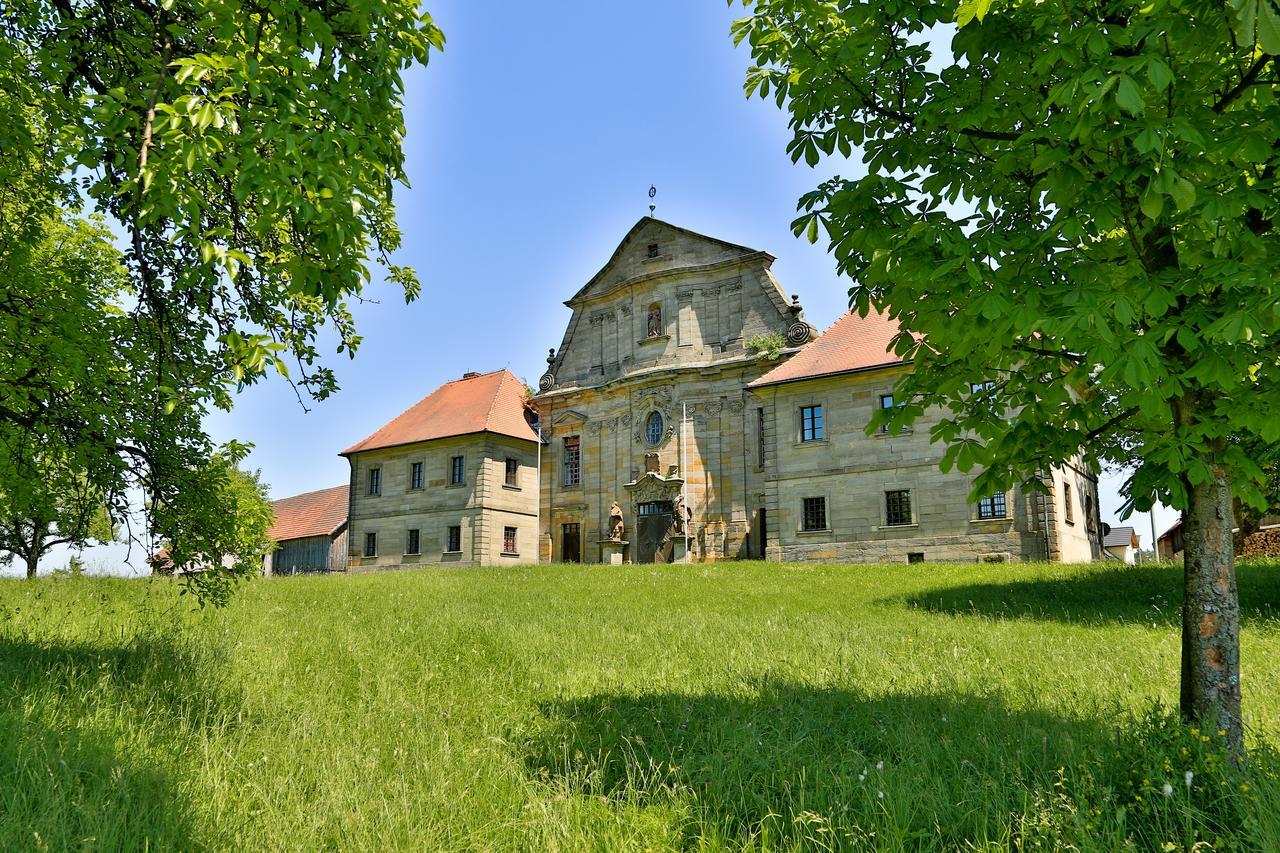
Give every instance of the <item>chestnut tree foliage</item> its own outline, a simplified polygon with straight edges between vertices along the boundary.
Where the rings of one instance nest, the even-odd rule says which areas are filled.
[[[200,424],[210,408],[230,408],[235,390],[277,372],[292,383],[300,401],[323,398],[337,388],[332,370],[321,358],[321,341],[333,339],[338,353],[352,354],[360,342],[348,308],[379,268],[412,300],[420,288],[413,271],[390,262],[401,239],[392,204],[393,186],[403,182],[402,73],[443,45],[443,35],[414,0],[242,2],[238,0],[0,0],[0,268],[19,272],[0,281],[0,324],[25,331],[0,340],[0,430],[7,456],[0,464],[0,494],[12,494],[14,478],[30,476],[38,461],[16,449],[51,440],[121,516],[129,494],[142,490],[155,536],[173,543],[174,561],[204,562],[220,542],[220,507],[196,502],[189,478],[215,465],[215,449]],[[111,282],[110,293],[94,291],[91,271],[49,293],[33,260],[56,228],[74,228],[75,217],[89,211],[105,216],[120,254],[98,252],[99,274]],[[236,459],[245,448],[233,445],[225,453]]]
[[[1214,721],[1237,750],[1241,742],[1238,618],[1231,540],[1233,492],[1249,505],[1262,504],[1263,471],[1245,447],[1280,442],[1280,312],[1277,172],[1280,168],[1279,9],[1273,0],[1044,0],[876,0],[745,0],[749,13],[732,31],[753,52],[746,93],[773,98],[790,116],[792,158],[812,165],[829,156],[861,157],[860,176],[829,179],[801,199],[796,233],[828,240],[840,271],[853,279],[849,302],[855,310],[885,309],[906,328],[896,347],[915,367],[899,388],[909,404],[884,414],[895,429],[936,405],[945,413],[931,437],[948,444],[944,465],[976,470],[975,497],[1033,479],[1046,466],[1084,452],[1095,461],[1129,468],[1126,511],[1161,501],[1184,510],[1187,544],[1182,693],[1184,714]]]

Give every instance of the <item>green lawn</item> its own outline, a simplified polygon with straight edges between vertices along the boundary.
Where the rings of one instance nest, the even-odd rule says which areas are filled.
[[[1157,708],[1176,704],[1179,571],[1014,565],[793,565],[730,563],[713,566],[569,567],[428,570],[367,576],[265,579],[246,585],[223,611],[196,611],[171,580],[54,579],[0,583],[0,849],[469,849],[473,850],[1038,848],[1185,849],[1200,838],[1221,847],[1280,849],[1280,766],[1268,744],[1280,742],[1280,567],[1242,568],[1246,712],[1253,756],[1241,771],[1222,765],[1211,745]]]

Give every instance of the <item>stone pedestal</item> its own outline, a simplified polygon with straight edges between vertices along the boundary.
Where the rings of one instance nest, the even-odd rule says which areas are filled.
[[[671,540],[673,545],[673,555],[672,562],[678,564],[686,562],[686,550],[687,540],[682,536],[675,537]]]
[[[606,539],[600,541],[602,552],[602,563],[606,565],[623,565],[625,549],[629,542],[626,540],[618,540]]]

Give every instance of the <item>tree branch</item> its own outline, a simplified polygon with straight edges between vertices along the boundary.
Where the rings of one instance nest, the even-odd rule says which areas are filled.
[[[1239,83],[1225,94],[1212,108],[1213,112],[1220,114],[1247,89],[1256,82],[1261,71],[1272,58],[1270,55],[1264,54],[1256,60],[1246,72]]]

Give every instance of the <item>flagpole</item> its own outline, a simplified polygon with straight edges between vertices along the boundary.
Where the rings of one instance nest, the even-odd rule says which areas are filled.
[[[685,546],[684,560],[686,564],[691,562],[689,550],[689,522],[691,515],[689,508],[687,487],[689,475],[687,460],[686,437],[687,403],[682,402],[681,433],[681,444],[682,503],[682,512],[685,517],[681,519],[681,524],[684,531]]]
[[[541,414],[539,410],[537,424],[536,479],[535,554],[535,564],[541,563],[541,501],[542,497],[541,480],[541,453],[542,449]]]

